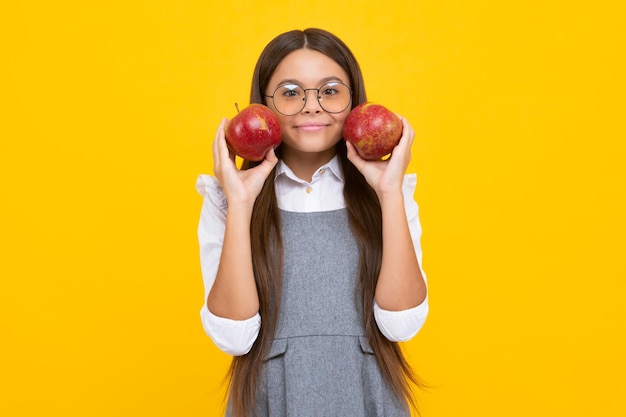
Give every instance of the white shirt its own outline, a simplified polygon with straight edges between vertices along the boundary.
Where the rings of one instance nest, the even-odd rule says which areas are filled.
[[[201,265],[204,284],[204,304],[200,313],[205,332],[221,350],[232,355],[242,355],[247,353],[258,336],[261,320],[259,313],[247,320],[233,320],[216,316],[209,311],[206,304],[207,297],[215,280],[223,243],[227,202],[221,186],[215,177],[207,175],[199,175],[196,185],[197,191],[204,197],[198,231]],[[275,177],[275,190],[279,208],[290,212],[308,212],[329,211],[345,208],[343,193],[344,180],[336,155],[332,160],[317,170],[310,183],[298,178],[287,165],[279,160]],[[392,311],[382,310],[374,301],[374,312],[376,323],[385,337],[394,342],[410,340],[421,329],[428,314],[428,296],[419,306],[401,311]],[[413,197],[416,184],[416,175],[405,175],[402,188],[406,213],[410,231],[420,268],[422,264],[421,235],[421,227],[418,215],[418,207]],[[422,269],[422,277],[426,278]]]

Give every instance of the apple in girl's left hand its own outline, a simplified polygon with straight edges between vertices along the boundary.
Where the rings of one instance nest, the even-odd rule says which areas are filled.
[[[377,160],[390,153],[399,142],[402,134],[403,127],[400,118],[395,114],[382,105],[369,102],[365,102],[355,107],[350,113],[346,119],[343,129],[343,136],[345,140],[354,144],[360,157],[366,160]]]
[[[261,104],[253,103],[241,111],[232,119],[228,123],[225,134],[227,143],[234,153],[247,160],[254,161],[260,161],[264,159],[265,155],[269,149],[275,148],[281,143],[282,135],[279,122],[275,114],[267,107]]]

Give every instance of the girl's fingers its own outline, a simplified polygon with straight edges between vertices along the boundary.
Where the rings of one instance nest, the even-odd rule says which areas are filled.
[[[347,141],[346,142],[347,152],[347,156],[348,160],[360,170],[360,168],[361,170],[366,162],[366,161],[361,158],[358,154],[355,147],[351,142]]]
[[[261,164],[256,167],[263,173],[264,177],[267,177],[278,161],[274,148],[270,148],[266,153],[264,159]]]
[[[412,127],[408,121],[408,120],[401,116],[399,116],[401,120],[403,126],[403,130],[401,139],[406,138],[408,142],[408,146],[410,146],[413,140],[414,136],[414,132]]]
[[[410,160],[411,156],[411,148],[413,141],[414,136],[414,132],[412,127],[408,121],[404,118],[398,114],[402,122],[403,128],[402,135],[399,142],[396,146],[392,155],[396,154],[402,154],[406,157],[404,159]]]
[[[231,152],[226,142],[225,137],[225,127],[228,120],[225,117],[221,122],[217,130],[213,146],[214,160],[216,168],[221,167],[221,162],[229,159],[234,160],[234,155],[231,155]]]

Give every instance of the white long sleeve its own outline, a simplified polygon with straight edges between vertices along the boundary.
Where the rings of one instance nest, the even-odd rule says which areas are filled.
[[[206,304],[208,296],[216,277],[222,249],[225,226],[225,219],[227,204],[221,187],[216,178],[206,175],[202,175],[197,179],[196,190],[204,197],[198,230],[201,266],[204,285],[204,304],[200,313],[204,330],[219,349],[234,356],[246,354],[251,348],[258,334],[261,323],[261,319],[258,313],[250,319],[244,320],[233,320],[216,316],[210,312]]]
[[[261,324],[261,318],[259,313],[247,320],[233,320],[216,316],[209,311],[206,304],[207,297],[214,282],[220,258],[224,234],[227,203],[220,185],[216,178],[206,175],[199,175],[196,185],[197,190],[203,197],[203,202],[198,231],[202,272],[204,287],[204,304],[201,310],[201,319],[205,332],[221,350],[232,355],[243,355],[249,351],[257,337]],[[319,169],[309,183],[296,177],[286,165],[279,161],[275,186],[279,207],[287,211],[306,212],[335,210],[346,207],[343,198],[343,178],[336,158]],[[428,314],[428,297],[418,306],[404,311],[387,311],[374,304],[374,313],[377,324],[383,335],[392,341],[405,341],[415,336],[422,327]],[[421,231],[417,205],[413,196],[416,185],[416,175],[405,175],[403,186],[403,192],[408,223],[420,269],[422,264]],[[422,269],[422,276],[426,278]]]

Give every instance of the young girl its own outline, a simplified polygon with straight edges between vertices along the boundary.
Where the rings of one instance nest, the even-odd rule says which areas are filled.
[[[225,141],[225,118],[218,128],[213,147],[215,176],[200,175],[196,188],[204,198],[199,227],[199,236],[206,303],[200,313],[205,330],[219,348],[234,356],[230,371],[228,416],[408,416],[413,401],[409,382],[418,383],[396,342],[410,340],[421,328],[428,313],[427,290],[421,265],[420,228],[417,205],[413,199],[415,175],[405,175],[414,133],[409,123],[402,117],[403,134],[390,159],[370,162],[359,158],[353,146],[342,139],[342,126],[351,109],[366,99],[361,71],[352,53],[340,39],[321,29],[283,32],[266,46],[255,67],[250,102],[266,104],[278,117],[283,135],[281,146],[266,153],[264,161],[253,163],[246,160],[239,171]]]

